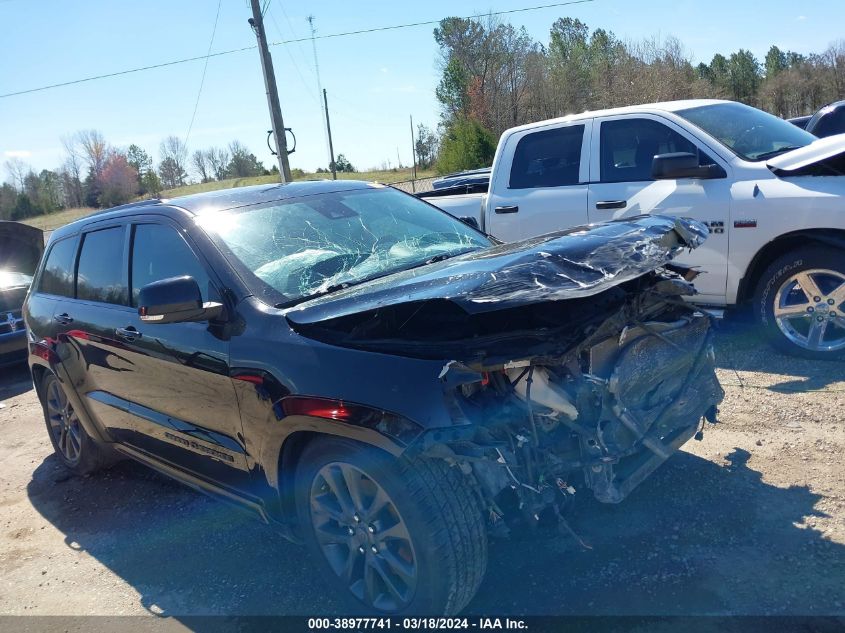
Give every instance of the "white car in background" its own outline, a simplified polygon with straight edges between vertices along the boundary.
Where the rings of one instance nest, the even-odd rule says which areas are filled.
[[[722,307],[752,301],[756,317],[774,343],[788,352],[814,358],[833,358],[845,353],[845,134],[820,139],[777,117],[739,103],[717,100],[686,100],[582,113],[508,129],[500,139],[486,192],[455,195],[455,190],[442,189],[419,196],[459,217],[473,218],[484,231],[507,242],[582,225],[644,214],[660,214],[689,217],[705,222],[711,231],[708,241],[678,262],[699,268],[697,303]]]

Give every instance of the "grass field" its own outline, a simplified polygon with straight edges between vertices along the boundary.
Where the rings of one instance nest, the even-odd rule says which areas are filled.
[[[160,198],[170,198],[226,188],[278,183],[277,176],[259,176],[257,177],[239,178],[192,184],[177,188],[161,191]],[[55,213],[26,219],[24,223],[46,230],[53,230],[95,211],[94,208],[80,208],[66,209]],[[349,179],[380,182],[387,184],[409,180],[413,177],[412,169],[399,169],[395,170],[374,171],[347,173],[337,173],[338,179]],[[331,174],[306,173],[296,180],[307,180],[331,178]],[[417,170],[417,178],[429,178],[436,175],[433,170]]]

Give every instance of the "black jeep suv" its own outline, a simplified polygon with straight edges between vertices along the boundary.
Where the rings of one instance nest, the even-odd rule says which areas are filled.
[[[576,486],[588,489],[601,501],[618,502],[713,417],[723,394],[714,375],[709,319],[681,299],[693,293],[692,271],[670,263],[675,253],[701,244],[708,229],[697,222],[652,216],[580,228],[504,246],[427,203],[394,189],[365,183],[324,181],[237,189],[125,206],[75,222],[53,233],[25,306],[33,380],[43,404],[48,432],[60,460],[77,473],[90,472],[120,456],[132,458],[203,491],[240,503],[287,536],[304,540],[346,594],[374,613],[454,613],[466,605],[481,583],[486,564],[488,532],[554,521]]]

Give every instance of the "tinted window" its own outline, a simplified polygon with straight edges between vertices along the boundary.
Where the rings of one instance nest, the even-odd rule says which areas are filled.
[[[55,243],[48,254],[44,269],[40,277],[38,288],[38,292],[68,297],[73,297],[73,266],[77,240],[73,237]]]
[[[77,274],[77,299],[124,305],[128,302],[123,271],[124,231],[123,226],[85,233],[80,253]]]
[[[141,288],[150,283],[173,277],[188,275],[196,280],[202,292],[203,300],[207,300],[208,288],[208,276],[196,256],[176,230],[168,226],[152,224],[144,224],[135,226],[132,251],[131,283],[132,287],[132,306],[137,305],[137,299]]]
[[[701,151],[691,142],[667,126],[649,119],[630,118],[603,122],[601,126],[601,182],[632,182],[652,180],[651,172],[653,157],[659,154],[679,152],[693,153],[699,156],[699,164],[704,165],[715,163],[712,159]]]
[[[578,184],[584,126],[576,125],[537,132],[524,136],[519,142],[515,150],[510,179],[510,188],[514,189],[561,186]]]
[[[845,133],[845,103],[841,103],[836,106],[829,106],[823,109],[817,114],[813,118],[808,124],[808,129],[819,138]]]

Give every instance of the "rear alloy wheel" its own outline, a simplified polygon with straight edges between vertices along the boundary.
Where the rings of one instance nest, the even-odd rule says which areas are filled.
[[[840,357],[845,351],[845,254],[831,249],[802,249],[777,259],[764,274],[758,291],[755,312],[776,345],[787,352],[818,359]]]
[[[107,446],[99,444],[88,435],[63,386],[52,373],[48,373],[42,380],[39,391],[41,397],[46,425],[50,439],[59,460],[69,469],[79,475],[87,474],[113,464],[118,458]]]
[[[306,446],[298,462],[295,480],[297,510],[303,535],[313,554],[325,563],[326,577],[333,579],[350,606],[369,614],[453,614],[463,608],[477,591],[486,569],[487,551],[487,534],[479,504],[470,483],[459,469],[441,460],[396,458],[376,449],[346,439],[325,437],[313,440]]]

